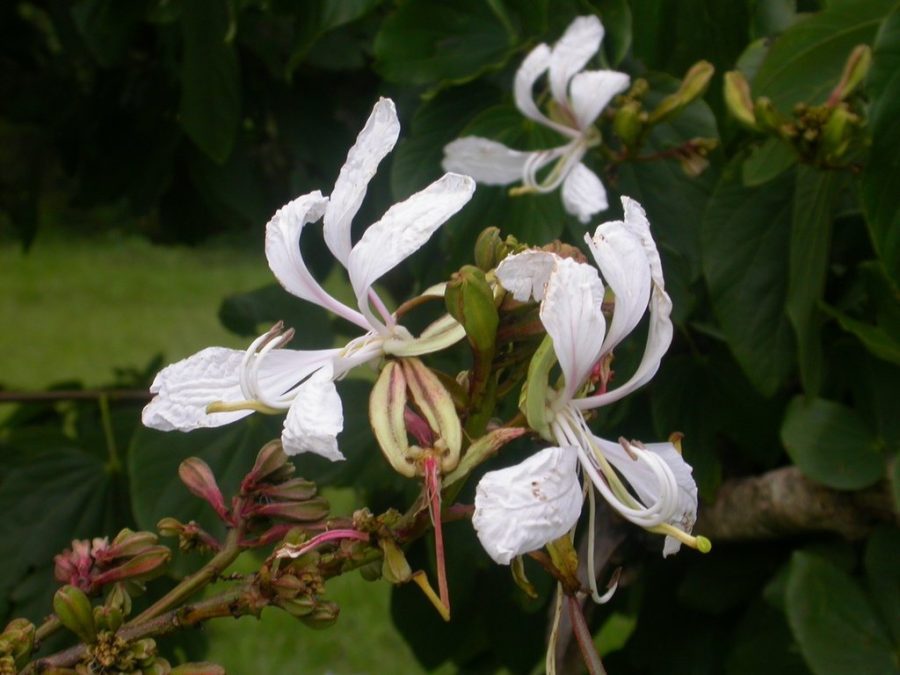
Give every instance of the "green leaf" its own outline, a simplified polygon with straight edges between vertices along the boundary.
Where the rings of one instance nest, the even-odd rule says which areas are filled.
[[[768,96],[776,107],[786,112],[797,102],[812,104],[823,103],[840,78],[845,61],[855,46],[872,42],[880,21],[896,6],[896,0],[853,0],[853,2],[832,3],[821,12],[796,23],[775,40],[752,85],[753,97]]]
[[[114,0],[83,0],[72,7],[71,11],[74,22],[92,55],[101,66],[108,68],[117,64],[125,54],[135,38],[135,34],[146,11],[146,2],[140,0],[132,2],[118,2]]]
[[[797,163],[797,155],[783,142],[777,138],[770,138],[760,145],[753,148],[750,155],[744,162],[742,166],[742,176],[743,184],[748,187],[755,187],[763,184],[775,178]]]
[[[786,611],[791,628],[807,663],[815,675],[845,675],[849,673],[864,673],[868,675],[887,675],[897,673],[897,665],[890,642],[873,609],[854,579],[821,558],[804,552],[797,552],[792,556],[786,591]]]
[[[631,47],[632,39],[632,13],[627,0],[596,0],[595,4],[599,14],[605,30],[603,49],[610,66],[616,67],[625,59]]]
[[[900,144],[900,125],[896,124],[900,116],[900,11],[895,11],[884,23],[875,42],[873,64],[868,83],[871,104],[868,123],[872,134],[872,147],[862,178],[862,198],[873,244],[888,273],[896,282],[900,283],[900,154],[896,151]]]
[[[409,0],[396,8],[383,22],[374,43],[377,70],[386,80],[407,85],[421,85],[436,84],[447,81],[458,84],[471,80],[489,69],[501,67],[512,53],[514,41],[504,24],[490,8],[489,4],[480,0],[460,0],[450,3],[435,3],[425,0]]]
[[[324,35],[334,29],[364,17],[381,4],[381,0],[307,0],[296,5],[295,20],[296,29],[290,57],[286,70],[289,76],[304,59],[312,46]]]
[[[115,501],[113,477],[104,462],[92,454],[74,449],[58,449],[35,455],[30,463],[8,471],[0,484],[0,513],[4,514],[0,526],[0,616],[6,613],[8,600],[13,589],[32,569],[40,567],[44,570],[39,582],[45,587],[42,596],[46,598],[45,613],[55,585],[52,576],[52,566],[46,565],[76,538],[90,538],[111,534],[116,526],[124,525],[122,512]],[[33,621],[41,616],[32,616]]]
[[[703,270],[706,277],[713,309],[729,347],[746,375],[760,392],[767,395],[774,393],[791,372],[794,359],[794,339],[784,310],[788,281],[788,253],[793,193],[793,174],[785,174],[761,187],[749,188],[739,182],[736,160],[730,164],[711,198],[703,220]]]
[[[817,394],[821,383],[823,364],[822,346],[819,331],[821,319],[817,308],[823,297],[828,261],[834,203],[843,178],[837,171],[826,172],[803,166],[798,169],[794,198],[790,243],[789,278],[786,302],[786,311],[797,336],[798,360],[802,382],[807,393],[813,395]]]
[[[851,317],[839,311],[823,305],[823,311],[837,320],[840,326],[846,331],[855,335],[872,354],[887,361],[900,365],[900,343],[882,327],[870,324]]]
[[[221,323],[229,330],[239,335],[250,337],[256,337],[277,321],[282,320],[286,327],[296,329],[296,334],[289,347],[306,349],[323,348],[331,346],[334,340],[329,313],[322,308],[301,300],[290,294],[277,284],[271,284],[252,291],[231,295],[223,300],[218,313]]]
[[[845,490],[861,489],[873,484],[882,478],[885,472],[885,459],[879,449],[874,435],[855,411],[843,405],[822,399],[797,397],[792,400],[787,409],[781,431],[782,441],[791,459],[808,477],[829,487]]]
[[[737,625],[725,663],[725,675],[758,675],[763,672],[767,675],[806,675],[810,673],[799,655],[784,614],[761,599],[752,603]]]
[[[867,542],[864,558],[864,563],[868,585],[876,605],[889,630],[895,645],[900,645],[900,614],[897,610],[900,606],[900,565],[897,564],[900,559],[900,531],[896,527],[882,526],[874,532]]]
[[[224,0],[194,0],[184,4],[181,19],[184,52],[181,73],[181,98],[179,110],[180,123],[185,132],[199,148],[217,162],[223,163],[231,153],[240,119],[240,86],[237,57],[233,46],[226,41],[230,28],[228,7]]]

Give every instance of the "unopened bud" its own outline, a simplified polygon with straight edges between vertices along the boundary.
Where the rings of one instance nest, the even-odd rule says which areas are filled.
[[[412,571],[403,551],[392,540],[380,539],[379,545],[383,552],[383,559],[381,575],[388,582],[394,584],[406,583],[412,576]]]
[[[0,636],[0,644],[2,644],[0,651],[10,656],[16,661],[20,661],[30,656],[34,645],[35,627],[29,620],[22,618],[16,618],[9,622]]]
[[[525,434],[529,430],[524,427],[501,427],[482,436],[470,445],[457,467],[445,477],[444,485],[448,486],[468,476],[475,468],[497,452],[505,444]]]
[[[97,629],[109,631],[114,633],[121,627],[124,622],[124,616],[122,610],[116,607],[104,606],[95,606],[93,609],[94,622]]]
[[[190,457],[182,462],[179,467],[179,476],[182,481],[193,494],[208,502],[220,517],[224,520],[228,519],[224,498],[218,486],[213,473],[208,464],[198,457]]]
[[[300,502],[273,502],[256,506],[252,511],[253,515],[298,522],[311,522],[321,520],[328,516],[330,508],[328,501],[322,497],[315,498]]]
[[[226,675],[226,670],[220,665],[209,662],[196,662],[183,664],[176,667],[170,671],[170,675]]]
[[[284,452],[280,440],[274,440],[264,445],[257,455],[254,466],[242,481],[241,492],[248,492],[257,484],[272,477],[280,477],[286,470],[293,474],[294,466],[290,464],[287,456]],[[268,481],[272,483],[281,481]]]
[[[464,327],[469,343],[476,352],[493,352],[499,320],[493,291],[488,283],[482,270],[474,266],[466,265],[453,275],[445,290],[445,303],[449,314]]]
[[[337,621],[340,611],[339,606],[335,603],[327,601],[320,601],[311,613],[305,616],[299,617],[302,622],[311,628],[322,629],[328,628],[333,625]]]
[[[832,110],[822,130],[822,147],[825,157],[830,160],[839,159],[846,151],[850,142],[851,123],[855,116],[849,111],[846,104],[841,103]]]
[[[761,97],[756,100],[754,107],[755,118],[759,129],[766,132],[773,132],[779,135],[784,136],[789,135],[784,128],[787,121],[774,106],[771,100],[767,97]]]
[[[315,610],[317,603],[311,596],[302,596],[293,598],[279,598],[276,602],[277,605],[293,616],[298,618],[308,616]]]
[[[93,554],[99,565],[107,565],[115,559],[132,556],[151,546],[157,544],[158,538],[154,533],[145,531],[135,532],[127,528],[123,528],[109,546],[98,550]]]
[[[754,130],[758,130],[751,94],[750,86],[745,77],[740,71],[729,71],[724,76],[724,97],[727,108],[733,117],[744,126]]]
[[[255,490],[260,494],[265,496],[271,499],[289,501],[304,501],[313,498],[317,492],[317,486],[314,482],[301,478],[296,478],[274,485],[265,484]]]
[[[179,537],[184,530],[185,525],[176,519],[171,517],[165,517],[158,522],[156,527],[162,537]]]
[[[656,124],[673,115],[703,95],[715,71],[714,65],[706,61],[699,61],[692,66],[685,75],[679,88],[675,93],[665,97],[655,109],[651,112],[648,120],[649,124]]]
[[[643,132],[644,127],[644,123],[641,117],[641,104],[636,101],[627,101],[617,110],[613,119],[613,128],[616,134],[627,148],[635,145]]]
[[[828,105],[833,106],[846,99],[864,79],[870,69],[872,61],[872,49],[867,45],[862,44],[855,47],[846,61],[840,80],[829,96]]]
[[[474,259],[477,266],[482,270],[486,272],[494,268],[505,258],[509,251],[509,248],[504,240],[500,236],[500,229],[494,226],[486,228],[481,232],[476,240],[474,251]]]
[[[152,578],[163,572],[165,566],[171,558],[171,550],[165,546],[160,545],[149,547],[116,567],[107,570],[97,576],[96,581],[98,586],[125,580],[142,581]]]
[[[91,603],[86,594],[80,589],[70,585],[65,585],[54,594],[53,603],[54,611],[62,624],[86,644],[93,643],[96,638],[96,630]]]
[[[131,643],[129,650],[135,659],[139,662],[145,662],[152,661],[156,655],[157,651],[156,641],[151,638],[144,638]]]

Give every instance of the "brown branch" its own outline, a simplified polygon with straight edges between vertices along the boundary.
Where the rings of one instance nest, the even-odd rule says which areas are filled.
[[[797,467],[790,466],[774,470],[759,476],[729,481],[722,485],[713,504],[701,509],[700,516],[694,530],[715,541],[748,541],[785,538],[801,534],[831,532],[852,539],[863,537],[877,524],[887,522],[900,523],[887,483],[883,482],[861,491],[840,491],[825,487],[804,476]]]

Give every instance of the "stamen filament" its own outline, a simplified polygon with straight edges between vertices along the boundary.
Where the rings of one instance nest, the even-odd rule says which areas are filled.
[[[249,410],[266,414],[279,414],[284,411],[266,405],[259,401],[249,401],[243,401],[228,403],[221,401],[216,401],[207,405],[206,410],[207,413],[227,412],[233,412]]]

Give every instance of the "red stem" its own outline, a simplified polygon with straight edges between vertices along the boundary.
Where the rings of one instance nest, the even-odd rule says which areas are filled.
[[[438,460],[434,457],[427,457],[424,461],[426,492],[428,496],[429,511],[434,529],[435,541],[435,551],[439,594],[441,601],[449,613],[450,609],[449,593],[446,575],[444,546],[442,530],[441,507],[441,490]]]

